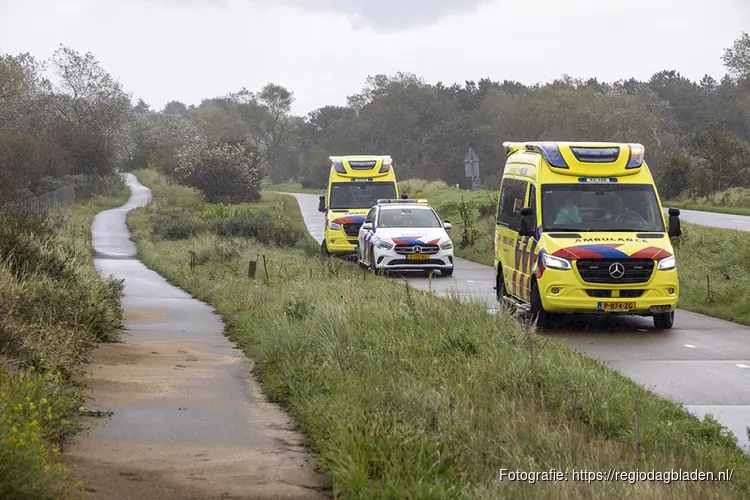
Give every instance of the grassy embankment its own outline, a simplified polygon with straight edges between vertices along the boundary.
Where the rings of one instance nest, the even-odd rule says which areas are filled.
[[[279,202],[296,207],[294,198],[266,195],[257,206],[220,207],[204,204],[197,192],[165,183],[151,173],[137,172],[138,177],[154,191],[155,203],[132,213],[128,220],[143,262],[200,299],[214,305],[227,322],[227,333],[255,360],[255,371],[270,398],[287,405],[321,457],[319,466],[331,476],[335,493],[347,498],[623,498],[632,494],[645,498],[746,498],[750,493],[749,461],[713,420],[700,420],[555,340],[542,339],[503,314],[488,315],[483,305],[438,298],[362,271],[336,259],[320,259],[308,239],[295,233],[303,224],[299,211],[279,210]],[[545,482],[502,481],[501,470],[586,469],[593,472],[646,470],[661,469],[735,470],[731,482],[681,481],[665,484],[657,481],[584,483],[580,481]],[[259,262],[255,279],[247,276],[248,260]],[[256,234],[259,239],[217,236],[217,232],[228,234]],[[638,459],[633,445],[638,438],[641,447]],[[283,243],[285,249],[260,243]],[[273,221],[268,215],[289,214]],[[189,269],[191,251],[196,265]]]
[[[82,404],[84,383],[81,370],[88,352],[99,342],[112,340],[121,322],[121,283],[104,281],[96,272],[90,254],[90,226],[97,211],[122,205],[128,198],[129,190],[125,189],[115,196],[96,197],[52,217],[42,218],[19,214],[0,214],[0,498],[39,500],[70,497],[81,487],[62,464],[60,450],[66,438],[79,429],[79,410]]]
[[[314,189],[304,188],[298,183],[290,183],[278,184],[264,183],[261,188],[265,191],[287,192],[290,193],[305,193],[316,194],[320,195],[325,194],[325,189]]]
[[[710,197],[700,199],[680,198],[673,200],[662,202],[666,206],[689,210],[695,210],[729,214],[746,216],[750,216],[750,189],[735,187],[715,194]]]

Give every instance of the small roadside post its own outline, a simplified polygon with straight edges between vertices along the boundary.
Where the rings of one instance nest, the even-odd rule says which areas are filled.
[[[470,146],[464,160],[465,172],[466,177],[471,179],[472,190],[478,190],[481,184],[480,173],[480,161],[478,156]]]

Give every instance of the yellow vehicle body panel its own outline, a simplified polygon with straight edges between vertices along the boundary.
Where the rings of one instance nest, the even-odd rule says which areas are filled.
[[[542,143],[546,149],[540,150],[537,143],[505,143],[508,158],[503,175],[495,236],[495,271],[507,294],[522,304],[532,304],[532,286],[535,282],[543,309],[550,313],[619,313],[645,315],[669,313],[677,307],[679,292],[678,272],[672,261],[674,251],[667,230],[668,226],[653,178],[643,156],[643,146],[614,143]],[[580,214],[574,227],[557,229],[550,222],[552,201],[564,204],[565,197],[574,199],[585,209],[585,202],[592,202],[590,208],[599,224],[594,228],[584,228],[586,218]],[[611,203],[641,199],[650,201],[635,207],[644,213],[642,229],[622,230],[636,223],[614,220],[609,228],[600,213]],[[524,207],[533,209],[535,236],[519,236],[520,209]],[[566,269],[545,266],[545,254],[554,257],[550,262],[569,265]]]
[[[399,192],[391,157],[387,155],[351,155],[347,156],[330,156],[331,166],[326,196],[330,204],[326,211],[324,239],[323,245],[327,253],[341,255],[353,254],[356,250],[358,231],[367,214],[376,203],[378,198],[399,198]],[[350,191],[357,188],[372,192],[371,196],[363,195],[354,200],[350,195],[351,202],[337,206],[337,191]]]

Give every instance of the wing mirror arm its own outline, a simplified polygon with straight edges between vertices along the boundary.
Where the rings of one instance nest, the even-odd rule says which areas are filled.
[[[671,238],[679,237],[682,234],[681,229],[681,223],[679,218],[680,214],[680,210],[676,208],[670,208],[668,211],[669,217],[668,226],[668,236]]]
[[[520,215],[521,215],[519,231],[518,232],[520,237],[531,237],[535,236],[535,226],[534,222],[533,211],[531,207],[525,207],[521,209]]]

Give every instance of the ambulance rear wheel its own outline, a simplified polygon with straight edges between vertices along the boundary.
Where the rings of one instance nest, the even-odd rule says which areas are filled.
[[[656,314],[653,317],[654,325],[656,329],[661,330],[672,329],[674,322],[674,311],[668,312],[670,313]]]
[[[537,282],[534,279],[531,286],[531,297],[530,312],[532,321],[536,321],[537,328],[544,329],[551,327],[553,315],[544,310]]]

